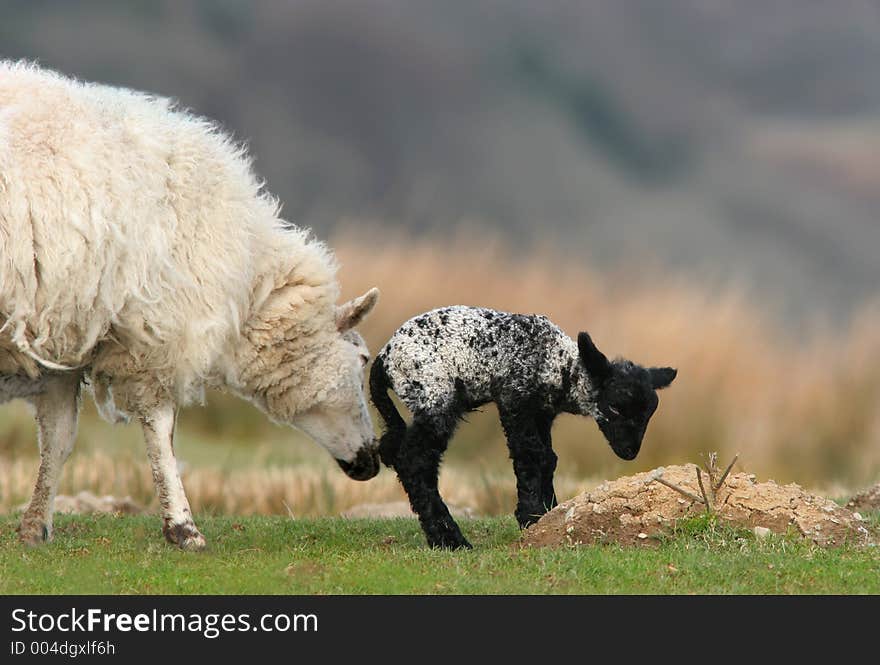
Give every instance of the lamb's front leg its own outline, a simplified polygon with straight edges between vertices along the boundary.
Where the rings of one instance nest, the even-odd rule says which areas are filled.
[[[553,481],[558,458],[552,448],[551,428],[556,415],[544,413],[536,417],[536,427],[544,448],[543,459],[541,463],[541,503],[545,512],[555,508],[558,504]]]
[[[41,460],[36,484],[29,504],[22,518],[19,533],[20,541],[30,545],[37,545],[52,539],[54,503],[63,465],[73,449],[77,428],[81,377],[78,373],[58,376],[48,380],[45,391],[33,399],[38,427],[38,437]]]
[[[517,506],[514,514],[521,529],[533,523],[549,509],[544,504],[543,468],[545,463],[545,447],[532,414],[521,409],[499,406],[502,426],[505,432],[517,482]]]
[[[147,451],[151,466],[153,479],[159,500],[163,521],[163,534],[167,540],[185,550],[202,550],[207,542],[194,524],[189,503],[185,494],[173,450],[173,440],[176,417],[176,410],[174,404],[165,404],[144,415],[141,419]]]

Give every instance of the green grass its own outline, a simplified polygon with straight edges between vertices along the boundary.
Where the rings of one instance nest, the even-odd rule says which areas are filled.
[[[55,542],[41,548],[24,548],[17,542],[13,515],[0,517],[0,594],[63,593],[106,594],[456,594],[699,594],[880,593],[880,548],[845,548],[822,550],[792,538],[774,537],[759,542],[751,534],[697,520],[685,524],[655,547],[580,546],[555,549],[524,549],[517,547],[519,532],[511,517],[462,521],[462,527],[476,548],[468,552],[429,551],[415,519],[347,520],[332,518],[296,521],[278,517],[202,517],[198,523],[210,541],[207,553],[183,553],[162,541],[157,517],[57,516]]]

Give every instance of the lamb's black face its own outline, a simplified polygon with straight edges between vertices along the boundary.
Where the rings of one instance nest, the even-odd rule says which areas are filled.
[[[611,374],[599,388],[597,410],[597,423],[614,451],[621,459],[632,460],[637,456],[649,421],[657,407],[659,400],[650,382],[648,370],[635,366],[628,362],[614,361],[611,365]]]
[[[669,385],[678,373],[673,368],[644,368],[627,360],[608,361],[594,345],[586,333],[581,333],[578,338],[580,356],[595,391],[596,407],[596,421],[615,453],[624,460],[633,460],[638,454],[649,420],[656,410],[659,402],[656,391]]]

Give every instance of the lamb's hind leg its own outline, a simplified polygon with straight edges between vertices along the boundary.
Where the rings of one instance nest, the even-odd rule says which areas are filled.
[[[146,446],[163,519],[163,534],[167,540],[185,550],[202,550],[207,543],[193,521],[190,506],[184,491],[173,449],[173,439],[176,416],[176,410],[174,404],[165,404],[156,408],[141,418]]]
[[[51,540],[55,499],[63,466],[72,451],[76,435],[80,400],[79,398],[81,377],[79,373],[55,376],[48,380],[44,391],[31,399],[35,407],[41,460],[36,484],[29,504],[22,518],[19,533],[20,541],[30,545],[36,545]]]
[[[471,548],[470,543],[465,539],[438,492],[438,477],[440,461],[454,430],[456,418],[446,414],[438,416],[416,416],[407,431],[396,457],[394,467],[410,501],[413,510],[418,516],[429,546],[448,549]]]

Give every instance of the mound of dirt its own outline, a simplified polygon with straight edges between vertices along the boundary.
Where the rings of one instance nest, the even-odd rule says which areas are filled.
[[[656,536],[669,531],[677,519],[698,516],[706,510],[704,506],[651,479],[655,471],[609,481],[554,508],[524,532],[523,541],[526,545],[539,546],[607,542],[635,545],[656,543]],[[766,534],[766,529],[781,534],[791,529],[821,546],[839,545],[848,542],[868,543],[870,535],[859,515],[822,497],[811,495],[795,484],[781,486],[772,481],[758,483],[753,475],[738,473],[729,476],[716,494],[716,512],[719,518],[732,524],[754,530],[756,534]],[[665,467],[662,471],[664,479],[700,497],[694,465]]]
[[[850,510],[871,510],[873,511],[880,510],[880,482],[854,496],[846,505]]]

